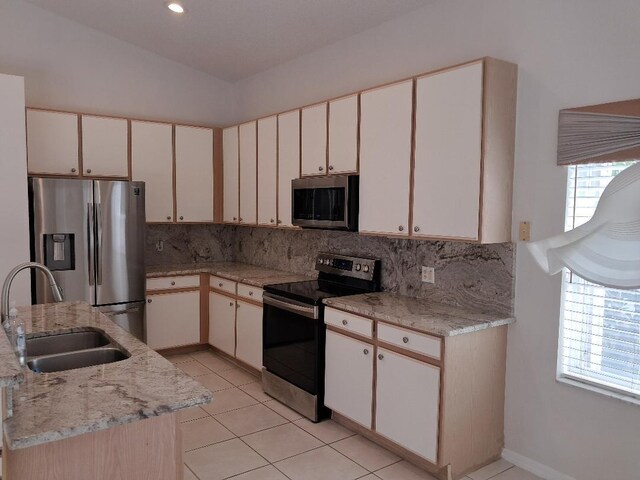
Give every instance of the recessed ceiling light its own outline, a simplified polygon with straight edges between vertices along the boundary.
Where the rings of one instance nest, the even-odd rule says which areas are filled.
[[[180,14],[185,12],[185,11],[184,7],[180,4],[176,2],[172,2],[167,4],[167,8],[169,8],[172,12]]]

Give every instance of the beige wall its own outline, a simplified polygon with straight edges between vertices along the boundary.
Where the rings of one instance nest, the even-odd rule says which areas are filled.
[[[562,231],[566,172],[555,164],[558,109],[569,107],[640,97],[640,68],[639,41],[640,3],[636,0],[444,0],[238,83],[242,120],[301,105],[421,72],[488,55],[520,64],[515,185],[514,232],[519,220],[530,220],[534,240]],[[555,382],[556,356],[560,299],[560,278],[544,276],[522,244],[517,247],[515,311],[519,322],[509,329],[506,423],[506,448],[535,462],[539,472],[550,478],[567,478],[557,472],[582,480],[629,479],[640,478],[640,407]]]
[[[22,77],[0,74],[0,244],[0,283],[3,282],[8,272],[18,264],[29,260],[29,244],[27,194],[25,124],[24,103],[24,82]],[[18,305],[30,304],[29,271],[19,273],[12,285],[10,298],[16,301]]]
[[[25,76],[26,100],[28,106],[62,109],[209,125],[224,125],[233,121],[236,110],[235,87],[230,83],[220,80],[61,17],[54,15],[21,0],[0,0],[0,72]]]

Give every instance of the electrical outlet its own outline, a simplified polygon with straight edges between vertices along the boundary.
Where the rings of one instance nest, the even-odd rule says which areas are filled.
[[[421,278],[422,282],[429,283],[435,283],[435,272],[434,267],[422,266],[421,271]]]

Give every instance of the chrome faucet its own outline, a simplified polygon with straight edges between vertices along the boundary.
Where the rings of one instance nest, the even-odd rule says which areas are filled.
[[[63,295],[55,280],[51,271],[47,267],[40,263],[34,262],[27,262],[19,265],[12,269],[8,274],[3,283],[0,310],[0,316],[3,324],[8,317],[9,307],[9,297],[11,285],[14,278],[20,271],[31,268],[39,269],[46,275],[50,285],[54,299],[57,303],[63,301]]]

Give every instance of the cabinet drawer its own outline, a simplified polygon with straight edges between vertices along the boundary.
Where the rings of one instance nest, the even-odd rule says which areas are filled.
[[[210,278],[210,287],[230,293],[236,294],[236,282],[226,279],[212,275]]]
[[[370,338],[372,337],[372,329],[373,321],[359,316],[334,309],[326,308],[325,311],[325,324],[334,326],[344,330]]]
[[[256,287],[240,283],[237,283],[237,295],[248,299],[257,301],[262,302],[263,289]]]
[[[382,323],[378,323],[378,327],[377,336],[379,340],[387,343],[437,359],[440,359],[441,353],[441,342],[439,338],[395,327]]]
[[[187,276],[162,277],[154,278],[148,278],[146,281],[146,291],[158,290],[162,290],[182,288],[198,288],[200,285],[200,279],[199,275],[191,275]]]

